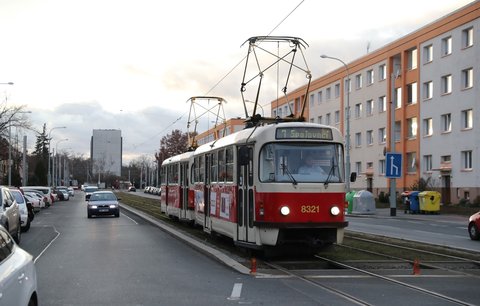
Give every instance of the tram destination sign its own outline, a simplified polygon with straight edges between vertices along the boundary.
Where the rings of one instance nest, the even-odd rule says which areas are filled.
[[[315,127],[280,127],[276,129],[276,139],[307,139],[328,140],[333,140],[333,134],[331,128]]]

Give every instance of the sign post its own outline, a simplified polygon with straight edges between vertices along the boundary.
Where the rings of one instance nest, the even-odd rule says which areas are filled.
[[[387,152],[385,156],[386,156],[386,177],[390,179],[390,202],[391,216],[396,216],[396,183],[395,179],[401,177],[402,171],[402,155],[399,153]]]

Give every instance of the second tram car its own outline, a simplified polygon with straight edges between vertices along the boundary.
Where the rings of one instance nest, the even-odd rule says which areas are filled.
[[[345,228],[348,223],[345,219],[344,207],[345,197],[344,155],[343,138],[338,130],[334,127],[312,123],[300,122],[276,122],[248,128],[200,146],[193,151],[178,155],[164,161],[162,165],[162,192],[161,201],[162,211],[169,215],[194,222],[202,227],[204,231],[218,233],[232,238],[235,244],[243,247],[266,250],[271,248],[278,249],[303,246],[310,250],[316,250],[334,243],[342,243]]]

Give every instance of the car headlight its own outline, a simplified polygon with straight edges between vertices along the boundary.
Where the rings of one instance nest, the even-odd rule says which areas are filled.
[[[91,205],[90,208],[95,209],[97,209],[97,205]]]
[[[284,216],[286,216],[290,214],[290,210],[288,206],[282,206],[280,210],[280,213]]]
[[[115,208],[118,206],[115,204],[110,204],[109,207],[111,208]]]
[[[332,208],[331,206],[330,213],[334,216],[336,216],[340,214],[340,208],[337,206],[333,206]]]

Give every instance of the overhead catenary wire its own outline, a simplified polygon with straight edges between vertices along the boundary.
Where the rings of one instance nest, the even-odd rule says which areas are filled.
[[[244,62],[247,56],[243,56],[243,58],[237,63],[207,91],[204,95],[206,96],[210,94],[214,90],[230,75],[236,70],[238,66]],[[135,149],[147,143],[151,139],[160,135],[170,128],[185,117],[190,111],[186,111],[174,121],[159,132],[151,136],[145,141],[138,144],[132,145]],[[269,36],[285,22],[303,3],[306,0],[301,0],[285,17],[281,19],[281,20],[277,25],[272,28],[266,36]],[[260,106],[267,106],[267,103]]]

